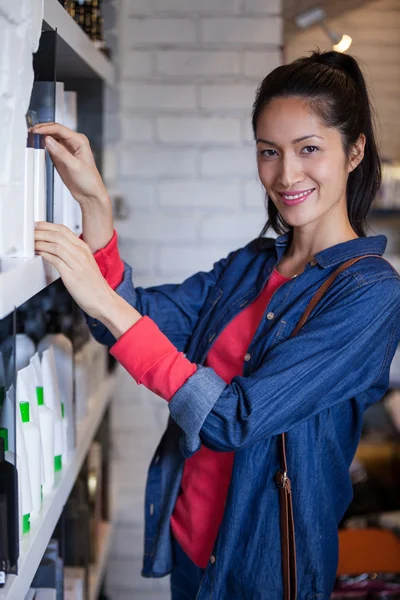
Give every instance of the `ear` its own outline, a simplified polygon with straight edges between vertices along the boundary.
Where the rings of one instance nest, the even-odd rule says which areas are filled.
[[[348,163],[348,171],[349,173],[355,169],[359,165],[362,160],[364,156],[364,152],[366,141],[365,134],[361,133],[356,141],[350,149],[350,153]]]

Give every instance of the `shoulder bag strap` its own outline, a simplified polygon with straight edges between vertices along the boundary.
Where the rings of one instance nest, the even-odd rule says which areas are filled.
[[[297,594],[296,551],[291,487],[291,483],[288,474],[286,451],[286,445],[285,432],[279,436],[280,440],[281,467],[276,476],[276,482],[279,489],[280,509],[281,546],[282,558],[282,570],[284,594],[284,600],[296,600]],[[355,263],[364,258],[371,257],[377,257],[385,260],[380,255],[370,254],[351,259],[342,264],[321,286],[317,291],[309,303],[293,332],[290,337],[294,337],[305,324],[313,310],[340,273]]]

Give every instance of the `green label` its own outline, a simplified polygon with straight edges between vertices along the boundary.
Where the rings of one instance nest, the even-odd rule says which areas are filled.
[[[36,392],[38,404],[40,406],[44,405],[44,394],[43,387],[36,387]]]
[[[30,513],[23,515],[23,534],[25,534],[29,532],[30,530]]]
[[[55,472],[58,472],[62,470],[62,455],[58,455],[54,457],[54,468]]]

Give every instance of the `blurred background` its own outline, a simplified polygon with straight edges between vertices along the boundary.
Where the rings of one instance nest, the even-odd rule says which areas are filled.
[[[169,579],[147,580],[140,576],[143,540],[144,490],[147,467],[166,425],[169,412],[164,401],[136,383],[90,340],[85,324],[54,273],[33,256],[30,223],[21,227],[21,215],[26,215],[28,168],[20,156],[33,154],[31,176],[43,182],[37,198],[47,219],[65,223],[79,234],[81,225],[74,203],[57,178],[38,138],[27,145],[35,154],[26,152],[26,123],[56,120],[87,134],[111,197],[122,258],[133,267],[134,285],[144,287],[164,283],[178,283],[197,271],[211,269],[215,261],[259,235],[267,218],[263,190],[257,178],[255,147],[251,129],[251,110],[257,87],[269,71],[316,48],[346,50],[358,59],[368,81],[378,120],[378,134],[384,166],[383,184],[369,220],[369,235],[384,233],[388,238],[387,257],[397,268],[400,264],[400,110],[400,1],[226,0],[82,0],[78,1],[22,0],[12,5],[0,0],[0,211],[0,330],[3,358],[3,392],[9,391],[36,351],[42,357],[41,341],[46,335],[63,335],[70,343],[52,339],[47,344],[64,348],[60,360],[73,365],[70,426],[75,440],[39,516],[21,541],[19,567],[9,559],[8,575],[0,600],[21,600],[44,564],[39,564],[51,538],[59,544],[55,555],[67,565],[72,599],[165,600],[169,597]],[[395,355],[388,394],[366,414],[363,438],[352,469],[355,497],[343,523],[338,584],[400,583],[400,551],[399,406],[400,356]],[[73,545],[73,528],[89,527],[86,551]],[[14,407],[14,430],[18,401],[14,391],[9,404]],[[35,587],[47,587],[44,574]],[[83,398],[80,415],[76,416],[78,398]],[[27,337],[34,341],[27,352]],[[398,587],[390,597],[400,597]]]

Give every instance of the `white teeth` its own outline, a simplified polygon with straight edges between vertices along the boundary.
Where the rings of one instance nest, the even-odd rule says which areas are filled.
[[[293,199],[301,198],[302,197],[309,193],[312,190],[307,190],[307,191],[294,195],[292,195],[282,194],[283,197],[290,200]]]

